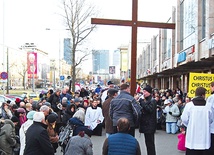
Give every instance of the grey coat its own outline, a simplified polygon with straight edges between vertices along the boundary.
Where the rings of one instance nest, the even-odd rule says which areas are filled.
[[[71,138],[66,146],[65,153],[65,155],[93,155],[92,144],[90,137],[86,134],[85,133],[83,137],[82,137],[78,135]]]
[[[4,152],[5,152],[6,155],[11,155],[12,153],[12,147],[16,145],[15,132],[15,126],[11,120],[7,119],[4,121],[4,125],[1,129],[0,136],[1,141],[0,139],[0,149]]]

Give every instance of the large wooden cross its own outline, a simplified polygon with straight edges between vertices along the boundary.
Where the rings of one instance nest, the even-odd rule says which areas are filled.
[[[140,27],[158,28],[175,29],[175,24],[173,23],[164,23],[154,22],[138,21],[137,16],[138,18],[138,0],[132,0],[132,20],[121,20],[109,19],[93,18],[91,19],[91,23],[94,24],[109,25],[122,26],[129,26],[132,28],[131,49],[131,89],[131,93],[133,96],[136,90],[136,69],[137,51],[137,28]]]

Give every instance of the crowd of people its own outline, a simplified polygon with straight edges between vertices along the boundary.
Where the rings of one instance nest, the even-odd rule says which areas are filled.
[[[214,142],[214,125],[213,121],[214,117],[214,97],[212,94],[206,101],[205,98],[206,89],[200,86],[196,90],[195,97],[191,99],[178,88],[173,91],[169,89],[162,91],[147,85],[142,88],[137,87],[135,96],[130,95],[130,87],[128,83],[122,83],[119,87],[115,87],[114,82],[108,81],[108,88],[103,89],[99,84],[93,91],[87,88],[83,88],[73,94],[70,93],[68,88],[52,90],[51,88],[47,93],[41,93],[39,102],[32,99],[24,98],[23,100],[17,99],[14,103],[10,102],[2,103],[0,114],[1,114],[0,147],[1,155],[10,155],[14,154],[27,155],[51,155],[57,152],[59,145],[62,147],[62,152],[66,155],[70,154],[74,155],[78,154],[89,155],[93,155],[91,136],[101,136],[105,128],[106,138],[103,144],[103,149],[102,154],[107,155],[115,151],[119,154],[127,153],[131,155],[140,155],[141,151],[139,143],[135,138],[135,129],[139,127],[139,132],[144,134],[147,151],[147,155],[156,155],[155,142],[155,134],[156,130],[165,130],[167,134],[174,134],[179,133],[181,129],[185,135],[186,155],[199,154],[213,154]],[[72,126],[72,135],[64,145],[59,144],[61,128],[68,125]],[[211,90],[214,91],[214,81],[211,84]],[[124,145],[119,145],[122,140]]]

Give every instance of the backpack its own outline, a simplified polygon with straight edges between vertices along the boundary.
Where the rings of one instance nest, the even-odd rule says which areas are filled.
[[[139,126],[140,121],[142,113],[142,108],[139,103],[138,103],[134,100],[136,99],[132,100],[131,104],[133,112],[134,120],[135,128],[138,128]]]
[[[61,127],[60,129],[59,136],[59,141],[58,142],[60,146],[61,146],[65,145],[65,147],[71,137],[73,136],[73,128],[71,124],[70,126],[69,122],[65,127]]]

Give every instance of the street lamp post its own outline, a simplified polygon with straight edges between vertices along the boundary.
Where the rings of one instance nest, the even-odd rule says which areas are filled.
[[[59,71],[59,77],[58,75],[59,79],[59,87],[61,84],[60,80],[61,72],[61,42],[60,38],[61,40],[60,31],[65,30],[71,30],[69,29],[56,29],[46,28],[46,30],[50,31],[51,30],[58,31],[59,35],[58,33],[59,37],[59,65],[58,63],[59,67],[58,66],[59,70],[58,73]],[[54,77],[55,75],[55,68],[54,70]]]
[[[55,61],[56,60],[52,59],[50,61],[50,68],[53,72],[53,87],[54,91],[56,87],[55,77],[55,73],[56,67],[55,68],[56,63],[55,65]]]

